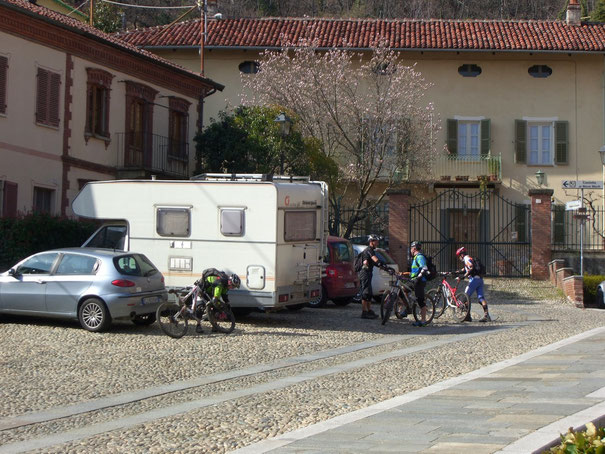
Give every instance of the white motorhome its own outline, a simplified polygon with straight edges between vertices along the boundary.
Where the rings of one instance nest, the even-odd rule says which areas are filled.
[[[268,177],[263,175],[219,174],[204,174],[188,180],[120,180],[90,182],[84,186],[72,203],[73,211],[79,216],[106,221],[82,246],[130,250],[145,253],[165,276],[167,287],[178,288],[190,285],[210,266],[241,276],[242,288],[230,292],[231,306],[266,309],[302,305],[320,296],[322,257],[327,236],[327,210],[328,192],[326,183],[310,181],[305,177]]]

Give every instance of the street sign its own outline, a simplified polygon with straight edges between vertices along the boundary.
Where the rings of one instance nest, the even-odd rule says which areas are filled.
[[[564,180],[562,183],[562,189],[603,189],[603,182],[599,181],[575,180]]]
[[[566,202],[565,207],[566,207],[566,211],[575,210],[577,210],[582,207],[582,201],[580,200],[573,200],[575,201]]]

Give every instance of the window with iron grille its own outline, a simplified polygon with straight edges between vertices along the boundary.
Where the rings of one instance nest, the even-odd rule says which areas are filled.
[[[36,118],[36,123],[48,126],[58,127],[60,122],[59,114],[60,100],[60,90],[61,78],[60,74],[42,68],[38,68],[37,77],[36,108],[35,116]]]
[[[51,189],[40,187],[34,187],[33,212],[36,213],[43,213],[52,214],[53,204],[55,191]]]
[[[8,68],[8,58],[0,55],[0,114],[6,114],[7,104],[7,90]]]
[[[109,129],[110,95],[111,82],[114,76],[106,71],[95,68],[87,68],[87,73],[88,77],[87,84],[87,111],[85,135],[88,137],[97,137],[107,139],[110,137]]]

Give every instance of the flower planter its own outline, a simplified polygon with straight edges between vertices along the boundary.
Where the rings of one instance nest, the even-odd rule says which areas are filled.
[[[449,181],[451,180],[451,176],[449,175],[442,175],[440,178],[441,181]]]
[[[489,175],[489,181],[498,181],[498,176],[496,174],[493,174]]]
[[[455,179],[457,181],[467,181],[469,180],[469,176],[456,176]]]

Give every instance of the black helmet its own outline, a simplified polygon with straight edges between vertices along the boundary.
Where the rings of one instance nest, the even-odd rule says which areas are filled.
[[[422,246],[422,244],[418,241],[414,241],[410,244],[410,248],[414,248],[418,250],[421,250]]]
[[[239,288],[241,283],[241,281],[238,275],[236,274],[232,274],[229,279],[229,284],[234,288]]]
[[[380,240],[379,236],[374,234],[370,234],[369,236],[368,234],[368,243],[370,243],[372,241],[378,241]]]

